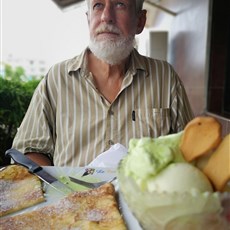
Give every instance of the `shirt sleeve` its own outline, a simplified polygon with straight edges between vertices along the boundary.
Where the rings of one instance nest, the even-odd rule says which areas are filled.
[[[175,84],[173,88],[172,86],[173,91],[171,92],[172,96],[171,107],[171,124],[172,132],[175,133],[181,131],[185,128],[186,124],[194,118],[194,115],[189,102],[184,86],[182,82],[179,78],[177,74],[175,72]]]
[[[54,150],[54,135],[55,131],[53,127],[54,127],[54,117],[55,117],[50,104],[47,91],[46,82],[47,82],[46,78],[43,78],[36,89],[34,93],[27,111],[20,126],[17,131],[16,135],[14,139],[12,147],[15,148],[24,153],[29,152],[37,152],[42,153],[53,156]]]

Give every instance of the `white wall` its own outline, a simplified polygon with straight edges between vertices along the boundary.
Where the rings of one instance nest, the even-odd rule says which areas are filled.
[[[160,4],[178,14],[176,16],[166,13],[158,9],[152,27],[154,28],[163,29],[168,31],[168,60],[173,66],[184,83],[193,110],[196,115],[201,114],[205,111],[206,104],[207,76],[208,46],[209,14],[210,4],[210,0],[163,0]]]

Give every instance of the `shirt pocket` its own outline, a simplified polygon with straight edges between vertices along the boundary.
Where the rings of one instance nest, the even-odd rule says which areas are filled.
[[[145,109],[136,109],[135,112],[135,119],[136,135],[139,137],[157,137],[162,135],[166,135],[170,133],[170,129],[171,125],[170,110],[169,108],[149,108]]]

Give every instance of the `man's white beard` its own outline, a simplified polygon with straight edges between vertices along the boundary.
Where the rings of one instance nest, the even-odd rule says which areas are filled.
[[[128,37],[123,37],[116,41],[111,39],[112,40],[107,39],[102,41],[98,41],[95,37],[90,39],[89,47],[90,49],[96,57],[111,65],[113,65],[120,64],[123,60],[129,56],[134,46],[134,36],[130,36]]]

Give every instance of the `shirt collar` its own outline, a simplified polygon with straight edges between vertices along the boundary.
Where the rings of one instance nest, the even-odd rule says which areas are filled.
[[[140,55],[138,51],[134,48],[132,52],[131,53],[131,57],[130,66],[128,71],[129,71],[134,74],[138,71],[144,72],[146,75],[148,72],[148,70],[145,59],[142,55]]]
[[[80,69],[81,71],[88,72],[87,67],[87,53],[89,48],[88,47],[84,49],[81,54],[71,59],[70,60],[67,66],[68,72],[68,73],[76,71]],[[146,74],[147,76],[148,69],[144,60],[144,57],[138,53],[139,52],[135,49],[133,49],[131,53],[130,66],[128,70],[129,72],[134,74],[138,71],[144,71]]]
[[[80,69],[82,69],[86,70],[87,61],[86,60],[87,52],[88,48],[84,49],[86,50],[83,50],[81,54],[71,59],[70,60],[68,64],[67,63],[67,67],[68,73],[76,71]]]

